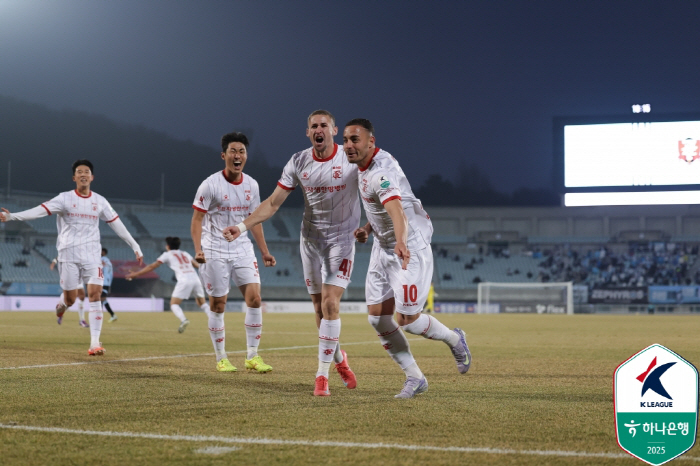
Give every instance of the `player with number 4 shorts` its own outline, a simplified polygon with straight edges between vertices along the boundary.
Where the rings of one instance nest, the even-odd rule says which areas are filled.
[[[341,297],[350,281],[353,265],[355,249],[354,230],[359,227],[360,207],[357,191],[357,168],[348,162],[342,148],[332,141],[338,130],[333,115],[325,110],[316,110],[307,119],[306,135],[313,146],[293,155],[285,167],[276,189],[252,215],[239,224],[226,229],[227,239],[234,240],[242,232],[272,217],[293,189],[300,186],[305,202],[305,208],[301,224],[300,247],[305,283],[314,307],[319,335],[318,367],[314,387],[314,396],[330,396],[328,381],[330,364],[335,361],[335,368],[347,388],[355,388],[357,384],[355,375],[349,366],[346,352],[340,349],[339,341],[341,326],[339,311]]]
[[[383,346],[394,361],[405,371],[406,379],[403,389],[395,398],[411,398],[428,390],[428,383],[411,353],[408,341],[401,330],[433,340],[443,341],[450,347],[460,373],[467,373],[471,364],[471,356],[464,332],[458,328],[451,330],[432,316],[421,313],[429,292],[433,273],[433,258],[430,245],[433,229],[429,216],[413,193],[405,174],[393,156],[375,146],[374,127],[367,119],[354,119],[346,124],[343,135],[344,147],[348,160],[359,167],[359,189],[369,224],[355,230],[355,237],[360,242],[366,242],[370,233],[375,235],[365,287],[370,323],[376,331]],[[395,311],[398,324],[392,319]]]

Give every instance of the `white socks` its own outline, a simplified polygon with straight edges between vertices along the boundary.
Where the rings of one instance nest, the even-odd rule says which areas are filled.
[[[183,321],[187,320],[181,307],[177,304],[171,304],[170,307],[172,312],[180,321],[181,322],[185,322]]]
[[[103,320],[103,313],[100,300],[95,302],[90,302],[89,305],[90,310],[89,313],[89,324],[90,328],[91,342],[90,346],[91,348],[100,346],[100,337]]]
[[[247,359],[251,359],[256,356],[262,332],[262,312],[261,308],[248,308],[245,317],[245,328],[247,344]]]
[[[338,344],[341,327],[341,319],[331,320],[322,319],[319,329],[319,365],[316,377],[323,376],[328,377],[330,365],[334,358],[335,351]]]
[[[209,304],[205,301],[200,307],[201,310],[205,312],[205,315],[209,316],[210,312],[211,312]]]
[[[339,341],[336,345],[336,349],[334,355],[333,362],[337,364],[342,363],[342,362],[344,358],[340,348]]]
[[[407,376],[422,378],[423,374],[418,367],[410,351],[409,344],[405,336],[391,315],[387,315],[377,316],[369,315],[368,320],[372,327],[376,330],[382,345],[390,356],[401,368],[405,372]]]
[[[459,336],[435,318],[426,314],[421,314],[417,320],[410,324],[403,326],[402,328],[409,333],[422,336],[429,339],[439,340],[445,342],[448,346],[452,347],[456,346],[459,341]]]
[[[225,340],[224,317],[224,313],[220,313],[210,312],[209,315],[208,324],[210,335],[216,355],[217,362],[227,357],[225,350]]]

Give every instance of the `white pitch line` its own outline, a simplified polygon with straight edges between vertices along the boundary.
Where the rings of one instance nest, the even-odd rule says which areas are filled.
[[[112,360],[105,360],[65,363],[6,367],[0,367],[0,370],[14,370],[23,369],[46,368],[66,366],[75,366],[124,362],[143,361],[165,359],[171,359],[206,356],[212,356],[216,353],[200,353],[198,354],[170,355],[166,356],[158,356],[135,358]],[[260,352],[273,351],[280,351],[300,349],[318,348],[318,345],[309,345],[307,346],[299,346],[259,349]],[[343,343],[342,346],[371,344],[379,341],[374,339],[373,341],[357,342]],[[239,350],[235,351],[227,351],[228,354],[233,354],[246,353],[246,350]],[[408,341],[422,341],[422,338],[415,338]]]
[[[551,450],[524,450],[470,447],[444,447],[424,445],[397,444],[387,443],[369,443],[299,440],[291,440],[260,438],[226,437],[193,435],[172,435],[145,433],[104,431],[92,431],[62,428],[13,425],[0,424],[0,428],[28,431],[68,434],[91,435],[108,437],[139,438],[161,440],[204,442],[215,442],[229,444],[287,445],[292,446],[333,447],[368,449],[390,449],[420,451],[432,451],[466,453],[481,453],[501,455],[517,455],[607,458],[615,459],[632,457],[625,453],[603,453]],[[694,461],[700,461],[698,457],[679,457],[683,459]]]

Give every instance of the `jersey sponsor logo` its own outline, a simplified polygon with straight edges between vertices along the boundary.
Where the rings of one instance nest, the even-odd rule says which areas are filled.
[[[238,212],[243,211],[247,211],[249,210],[249,206],[218,206],[217,209],[219,211],[233,211]]]
[[[384,189],[385,189],[389,188],[390,184],[390,181],[385,176],[381,176],[379,180],[380,187]]]
[[[98,220],[98,216],[94,215],[87,214],[73,213],[71,213],[67,214],[71,217],[78,218],[85,218],[94,220]]]
[[[700,140],[696,140],[691,138],[686,138],[688,139],[678,141],[679,157],[682,160],[688,163],[691,163],[696,160],[700,158]]]
[[[363,196],[360,197],[366,202],[369,203],[376,203],[376,201],[375,200],[371,198],[367,198]]]
[[[335,186],[313,187],[304,187],[304,191],[308,193],[327,193],[338,192],[346,189],[347,185],[343,184],[345,185]]]

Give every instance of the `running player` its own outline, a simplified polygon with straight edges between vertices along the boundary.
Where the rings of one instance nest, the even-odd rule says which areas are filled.
[[[460,373],[467,373],[472,360],[464,332],[458,328],[451,330],[430,315],[421,313],[428,294],[433,272],[433,259],[430,244],[433,230],[431,221],[412,191],[407,178],[396,160],[388,153],[375,146],[374,128],[368,119],[355,119],[346,124],[343,135],[344,147],[348,160],[359,167],[360,193],[369,224],[356,230],[355,235],[358,241],[365,242],[372,231],[375,235],[365,287],[370,323],[377,332],[381,343],[395,362],[404,370],[407,378],[403,388],[396,398],[411,398],[428,390],[428,383],[411,354],[408,342],[398,325],[409,333],[444,342],[450,347]],[[398,324],[392,319],[396,310]]]
[[[216,355],[218,371],[231,372],[238,370],[228,360],[225,350],[224,313],[231,280],[238,286],[248,307],[245,318],[245,326],[247,345],[246,369],[261,372],[268,372],[272,370],[257,353],[262,331],[262,318],[259,271],[251,240],[245,235],[232,244],[223,239],[223,230],[226,226],[240,222],[258,207],[260,203],[258,182],[242,172],[247,160],[249,141],[243,133],[233,132],[223,136],[221,157],[225,163],[225,170],[213,174],[203,181],[197,191],[193,205],[194,210],[191,226],[191,233],[195,251],[195,260],[201,264],[200,272],[210,298],[209,329]],[[265,241],[262,224],[251,229],[266,266],[274,266],[276,262],[274,257],[270,254]]]
[[[78,305],[79,325],[85,328],[89,328],[89,325],[86,321],[84,315],[84,306],[85,294],[84,285],[82,282],[78,284],[77,295]],[[58,263],[58,257],[55,257],[50,264],[50,270],[54,270]],[[60,325],[62,322],[62,316],[57,318],[57,323]],[[61,300],[63,295],[63,291],[59,296],[59,303]]]
[[[126,228],[115,211],[104,197],[92,191],[90,185],[94,179],[92,162],[82,159],[73,163],[73,180],[76,184],[76,190],[64,192],[47,202],[31,209],[17,213],[11,213],[3,207],[0,216],[0,221],[4,222],[14,220],[31,220],[54,214],[57,215],[58,238],[57,243],[60,283],[64,293],[60,302],[56,307],[56,313],[59,319],[75,301],[79,283],[88,283],[89,321],[91,342],[88,355],[103,355],[105,351],[100,341],[103,315],[100,299],[103,282],[103,272],[100,260],[100,244],[99,219],[104,220],[132,248],[139,263],[143,263],[141,249]]]
[[[168,237],[165,239],[166,245],[166,250],[155,262],[136,272],[129,273],[125,279],[130,280],[153,270],[166,263],[175,273],[177,283],[171,295],[170,308],[173,313],[180,321],[178,332],[183,333],[190,322],[185,316],[180,305],[184,299],[188,299],[193,293],[198,306],[209,316],[210,309],[205,300],[202,284],[195,270],[199,265],[188,252],[180,250],[181,241],[179,237]]]
[[[107,257],[108,251],[106,248],[102,248],[101,255],[101,259],[103,270],[104,280],[100,299],[103,304],[103,307],[109,312],[110,316],[109,323],[116,321],[118,318],[111,308],[111,305],[107,302],[107,298],[111,290],[111,284],[113,280],[113,266],[110,259]]]
[[[348,365],[346,352],[340,349],[339,340],[341,325],[339,312],[340,300],[350,281],[355,250],[353,232],[359,226],[360,208],[357,192],[357,168],[348,163],[342,148],[332,141],[338,130],[333,115],[326,110],[316,110],[308,117],[306,133],[313,146],[295,154],[285,167],[276,189],[246,220],[225,230],[228,240],[232,242],[240,234],[268,219],[276,212],[296,185],[300,185],[305,201],[305,210],[301,226],[300,248],[306,286],[314,307],[319,335],[318,368],[315,381],[314,396],[329,396],[328,379],[330,364],[334,361],[336,369],[347,388],[356,388],[356,377]]]

